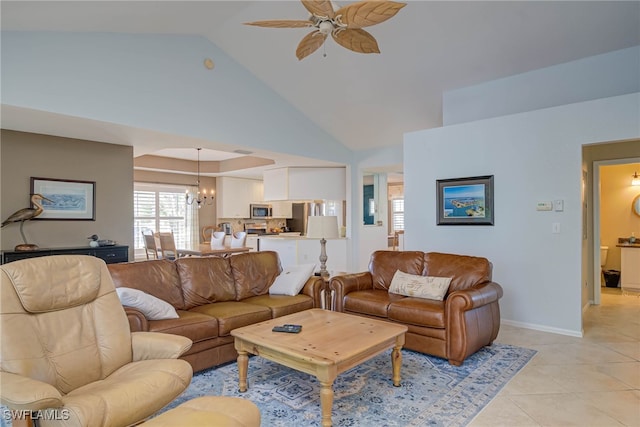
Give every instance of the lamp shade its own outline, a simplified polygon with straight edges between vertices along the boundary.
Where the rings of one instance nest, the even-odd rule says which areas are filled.
[[[339,231],[338,227],[337,216],[308,216],[307,233],[307,238],[339,238]]]

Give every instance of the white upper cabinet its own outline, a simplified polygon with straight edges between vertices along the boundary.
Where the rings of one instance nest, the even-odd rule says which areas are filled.
[[[269,203],[272,207],[272,218],[292,218],[292,202],[282,201],[273,201]]]
[[[218,177],[216,180],[216,213],[218,218],[250,218],[250,203],[261,202],[263,197],[262,190],[263,188],[262,181],[257,180],[228,177]]]
[[[290,200],[346,200],[346,168],[342,167],[290,167],[270,170],[264,172],[264,201]]]

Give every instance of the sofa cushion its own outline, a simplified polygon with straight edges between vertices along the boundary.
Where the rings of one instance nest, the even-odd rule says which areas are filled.
[[[218,321],[218,334],[220,337],[230,335],[230,330],[272,319],[271,310],[267,307],[241,302],[231,301],[233,302],[220,302],[194,307],[191,311],[200,313],[215,317]]]
[[[137,262],[106,264],[116,287],[122,287],[135,288],[169,303],[176,309],[185,309],[184,301],[179,276],[173,261],[165,260],[152,260]]]
[[[271,310],[271,314],[273,318],[282,316],[314,308],[314,302],[312,298],[306,295],[300,294],[294,296],[282,295],[263,295],[245,299],[243,302],[250,304],[254,304],[267,307]]]
[[[424,253],[419,251],[375,251],[372,255],[370,260],[369,267],[372,277],[373,289],[378,289],[388,291],[390,285],[393,277],[396,271],[400,270],[406,273],[418,275],[422,274],[424,261]]]
[[[240,301],[250,297],[267,294],[270,286],[282,270],[277,252],[271,251],[262,251],[260,252],[252,252],[235,255],[229,258],[236,288],[236,300]]]
[[[387,312],[387,319],[402,323],[432,328],[445,328],[445,303],[441,301],[420,298],[408,297],[403,299],[394,301],[390,303]]]
[[[429,276],[448,277],[452,278],[447,294],[455,291],[469,288],[475,285],[491,281],[491,264],[486,258],[444,253],[429,252],[424,254],[424,268],[422,275]]]
[[[159,332],[168,333],[185,336],[190,339],[195,343],[206,340],[212,339],[218,337],[218,322],[216,318],[203,314],[190,311],[178,310],[179,319],[169,319],[165,320],[149,321],[149,331],[154,332]]]
[[[345,295],[343,304],[345,311],[350,312],[386,318],[387,316],[387,310],[390,303],[405,298],[404,296],[389,293],[385,290],[367,290],[351,292]]]
[[[179,276],[182,283],[185,305],[187,309],[210,303],[224,301],[234,301],[236,298],[236,287],[228,258],[214,257],[190,257],[188,258],[181,258],[175,261]]]
[[[153,320],[174,319],[179,317],[174,307],[168,303],[158,298],[139,290],[125,287],[118,287],[116,291],[120,300],[122,305],[138,309],[148,320]]]
[[[395,274],[390,285],[389,292],[406,296],[430,299],[442,301],[452,279],[450,278],[415,275],[409,274],[398,270]]]
[[[269,288],[269,294],[276,295],[287,295],[292,296],[297,295],[304,286],[309,278],[312,276],[315,268],[315,264],[302,264],[291,266],[285,269],[278,275],[273,283]]]

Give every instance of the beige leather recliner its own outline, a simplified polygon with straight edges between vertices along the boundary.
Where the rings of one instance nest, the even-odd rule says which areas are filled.
[[[79,255],[59,255],[18,261],[0,266],[0,333],[1,339],[0,362],[0,401],[5,405],[21,414],[30,410],[38,417],[40,426],[127,426],[141,422],[169,403],[189,386],[193,371],[188,362],[176,358],[191,347],[191,340],[182,336],[149,332],[130,333],[128,321],[104,261],[94,257]]]

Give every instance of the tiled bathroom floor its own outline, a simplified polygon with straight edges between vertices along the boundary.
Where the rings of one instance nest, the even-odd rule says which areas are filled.
[[[534,349],[539,351],[532,360],[469,425],[474,427],[487,426],[559,426],[640,426],[640,295],[623,295],[619,288],[602,288],[601,305],[589,307],[584,316],[584,338],[578,338],[502,325],[497,341]]]

